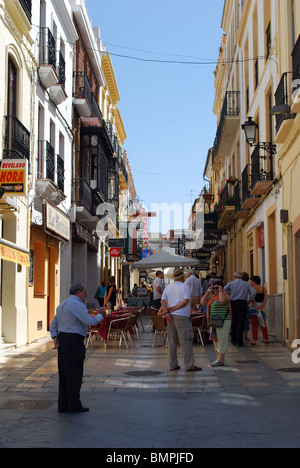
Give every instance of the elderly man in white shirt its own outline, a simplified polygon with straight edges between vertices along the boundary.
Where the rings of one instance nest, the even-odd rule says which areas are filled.
[[[186,286],[187,284],[190,289],[191,293],[191,300],[190,305],[192,310],[194,309],[196,305],[200,305],[200,302],[203,294],[203,290],[201,282],[196,276],[196,271],[194,270],[190,270],[189,275],[189,276],[185,282]]]
[[[195,360],[192,343],[193,339],[193,330],[190,315],[190,302],[191,294],[190,289],[184,282],[184,272],[180,269],[175,269],[173,274],[174,282],[167,287],[164,292],[162,298],[162,307],[169,321],[168,326],[168,348],[169,366],[171,371],[175,371],[180,369],[177,357],[177,345],[178,339],[183,353],[186,372],[193,372],[203,370],[199,367],[195,366]]]

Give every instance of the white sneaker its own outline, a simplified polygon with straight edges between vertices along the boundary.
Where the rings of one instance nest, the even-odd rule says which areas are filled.
[[[211,364],[211,367],[224,367],[224,363],[221,362],[217,360]]]

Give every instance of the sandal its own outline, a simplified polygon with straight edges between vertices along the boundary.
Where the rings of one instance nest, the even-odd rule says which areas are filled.
[[[171,373],[173,371],[176,371],[181,369],[180,366],[175,367],[177,368],[171,369],[170,368]]]
[[[195,366],[191,369],[186,370],[186,372],[193,372],[202,371],[202,368]]]

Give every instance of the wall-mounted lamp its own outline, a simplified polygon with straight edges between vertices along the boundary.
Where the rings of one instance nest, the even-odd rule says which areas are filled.
[[[254,121],[252,117],[248,117],[248,120],[242,125],[242,129],[244,130],[247,143],[252,147],[255,145],[256,137],[256,133],[258,129],[258,124]],[[271,154],[277,154],[277,145],[276,145],[272,143],[265,142],[261,142],[256,145],[257,146],[265,151]]]

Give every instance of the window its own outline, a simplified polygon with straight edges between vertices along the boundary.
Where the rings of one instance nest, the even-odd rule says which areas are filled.
[[[270,55],[271,47],[271,23],[269,22],[266,32],[266,59],[268,59]]]
[[[8,60],[8,84],[7,115],[10,116],[15,116],[16,118],[17,108],[17,71],[16,67],[10,57]]]

